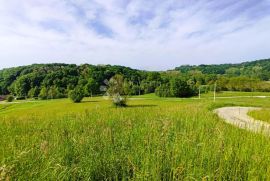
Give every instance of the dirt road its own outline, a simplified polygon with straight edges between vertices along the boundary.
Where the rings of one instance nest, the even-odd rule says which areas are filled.
[[[257,132],[270,136],[270,124],[257,120],[254,119],[247,115],[248,112],[252,110],[258,110],[261,108],[247,107],[222,107],[224,108],[219,108],[213,111],[221,118],[225,120],[224,121],[235,126],[239,127],[239,128],[248,130],[254,132],[259,133]]]

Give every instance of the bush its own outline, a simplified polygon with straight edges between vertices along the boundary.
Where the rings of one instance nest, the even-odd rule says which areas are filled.
[[[118,96],[114,96],[113,99],[113,104],[117,107],[126,107],[127,105],[127,98],[125,97],[121,97],[120,95]]]
[[[6,99],[7,101],[8,102],[13,102],[14,98],[14,96],[10,95],[9,96],[8,95]]]
[[[109,81],[109,87],[107,91],[107,93],[112,99],[114,105],[116,106],[123,107],[127,106],[127,96],[129,92],[129,86],[127,81],[124,81],[124,79],[122,75],[114,75]]]
[[[78,87],[77,87],[73,90],[69,91],[69,97],[74,103],[78,103],[81,102],[84,97],[84,94],[83,89],[82,89]]]

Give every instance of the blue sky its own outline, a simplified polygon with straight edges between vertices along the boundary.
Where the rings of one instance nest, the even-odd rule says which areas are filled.
[[[115,64],[129,66],[135,68],[150,70],[162,70],[171,69],[179,65],[188,64],[234,63],[249,60],[261,59],[270,57],[270,0],[151,0],[147,1],[143,0],[40,0],[0,0],[0,68],[39,63],[63,62],[64,63]]]

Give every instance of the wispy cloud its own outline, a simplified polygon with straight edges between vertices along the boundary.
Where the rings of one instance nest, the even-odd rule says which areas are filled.
[[[172,68],[181,64],[220,63],[256,59],[269,57],[270,40],[270,0],[263,0],[237,1],[233,0],[220,1],[206,0],[190,0],[186,1],[172,0],[163,1],[159,0],[146,1],[142,0],[48,0],[30,0],[26,1],[10,0],[10,1],[0,1],[0,67],[4,67],[35,63],[55,62],[105,64],[119,64],[139,68],[157,70]]]

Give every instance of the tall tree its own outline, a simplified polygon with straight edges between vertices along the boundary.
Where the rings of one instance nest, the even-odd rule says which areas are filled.
[[[92,95],[97,94],[99,91],[99,86],[97,82],[92,78],[89,78],[88,81],[84,87],[85,95],[87,96],[91,96],[92,98]]]

